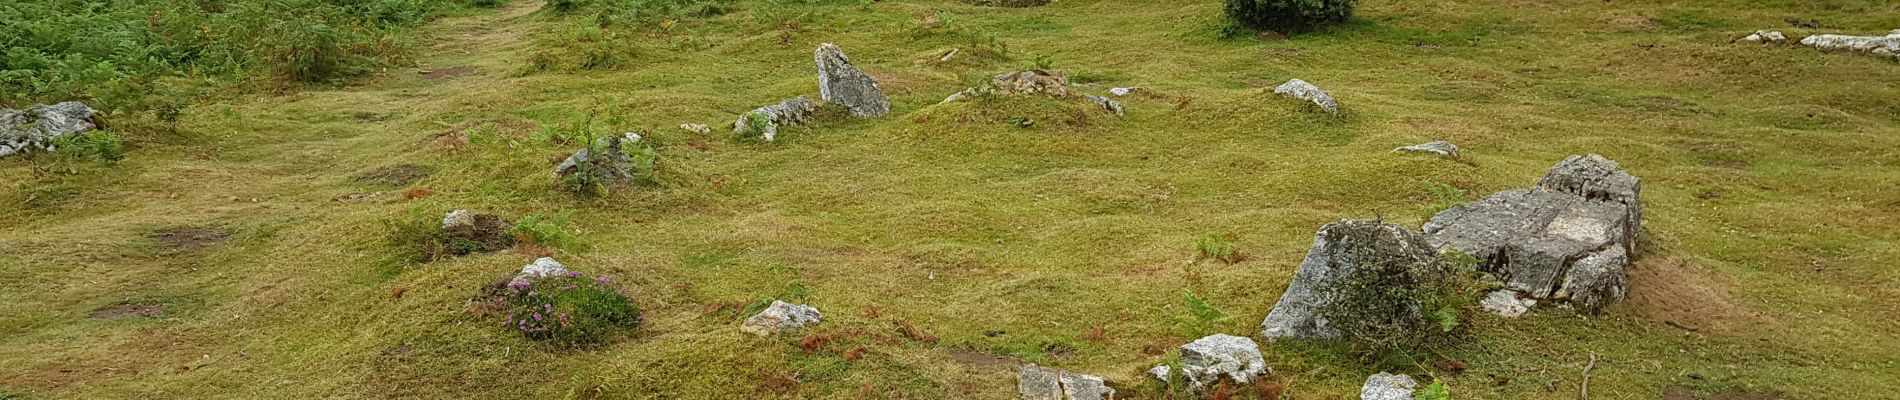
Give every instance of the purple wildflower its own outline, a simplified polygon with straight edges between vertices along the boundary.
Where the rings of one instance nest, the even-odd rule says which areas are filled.
[[[553,313],[552,309],[551,304],[544,304],[544,311],[548,313]]]
[[[510,281],[507,285],[508,288],[518,290],[525,288],[531,284],[528,280],[522,279],[520,280],[514,280]]]
[[[537,312],[532,314],[533,319],[538,322],[542,320],[543,318],[542,314],[541,314]]]
[[[570,271],[569,273],[570,277],[579,277],[583,274],[577,271]]]
[[[596,281],[599,283],[604,284],[609,282],[609,278],[605,276],[601,276],[596,278]]]

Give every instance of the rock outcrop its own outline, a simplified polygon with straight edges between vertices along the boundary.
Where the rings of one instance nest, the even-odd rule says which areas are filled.
[[[624,136],[609,136],[602,139],[599,145],[581,149],[566,159],[554,169],[556,178],[564,181],[572,179],[589,179],[593,182],[599,182],[610,188],[629,186],[635,182],[634,165],[631,159],[624,150],[625,143],[640,140],[636,133],[629,133]],[[594,154],[594,149],[599,149],[598,154]]]
[[[1827,34],[1810,36],[1801,40],[1800,44],[1810,46],[1823,51],[1842,51],[1863,52],[1885,57],[1900,58],[1900,29],[1896,29],[1884,36],[1858,36]]]
[[[0,109],[0,158],[32,150],[53,151],[55,138],[70,134],[87,132],[99,127],[94,119],[96,111],[79,102],[70,101],[49,105],[36,105],[23,110],[13,109]]]
[[[533,262],[524,266],[511,280],[514,282],[525,282],[534,278],[563,275],[570,273],[563,264],[550,257],[542,257],[537,259]]]
[[[1058,99],[1071,100],[1077,99],[1069,90],[1070,83],[1063,71],[1036,69],[1005,73],[994,76],[987,87],[967,89],[950,95],[938,104],[947,104],[975,96],[994,95],[1000,96],[1043,95]],[[1122,103],[1102,96],[1082,95],[1079,99],[1099,106],[1104,111],[1119,117],[1125,116],[1125,109]]]
[[[793,126],[806,123],[811,119],[816,109],[816,104],[803,95],[795,98],[782,101],[776,104],[764,106],[740,116],[734,125],[734,132],[743,135],[758,135],[764,140],[769,142],[774,140],[780,128],[787,126]]]
[[[1340,337],[1340,332],[1328,324],[1321,311],[1328,303],[1323,290],[1334,281],[1350,274],[1365,263],[1386,262],[1422,273],[1437,263],[1438,256],[1432,244],[1418,234],[1395,224],[1375,221],[1346,220],[1325,225],[1316,234],[1314,242],[1289,286],[1262,323],[1262,336],[1270,340],[1282,338],[1311,339],[1331,339]]]
[[[869,118],[886,116],[890,112],[891,104],[874,79],[857,68],[851,63],[840,48],[830,43],[823,43],[817,49],[814,56],[817,66],[819,79],[821,100],[842,106],[850,110],[853,116]]]
[[[1236,383],[1244,384],[1270,372],[1256,343],[1251,338],[1222,334],[1216,334],[1199,339],[1180,347],[1181,363],[1180,372],[1188,381],[1190,389],[1198,390],[1214,386],[1224,379],[1230,379]]]
[[[1549,171],[1533,188],[1509,190],[1439,212],[1423,228],[1430,242],[1442,250],[1465,252],[1480,261],[1475,267],[1529,298],[1564,300],[1588,310],[1600,309],[1625,297],[1625,269],[1635,251],[1636,236],[1641,232],[1640,180],[1620,169],[1617,163],[1598,155],[1570,156]]]
[[[1509,289],[1492,291],[1480,301],[1480,306],[1485,310],[1507,318],[1515,318],[1529,311],[1537,303],[1535,299],[1522,298],[1518,292]]]
[[[514,245],[513,224],[500,216],[491,214],[479,214],[466,210],[458,209],[446,214],[442,223],[443,237],[447,240],[440,244],[445,246],[444,252],[448,254],[463,255],[479,252],[497,251]]]
[[[1279,95],[1308,101],[1331,114],[1337,114],[1339,106],[1333,96],[1314,85],[1303,80],[1295,78],[1290,80],[1275,88],[1274,93]]]
[[[805,305],[794,304],[775,300],[767,308],[759,313],[748,318],[741,327],[741,331],[761,336],[768,336],[787,331],[797,330],[822,321],[822,315],[816,308]]]
[[[1434,141],[1415,145],[1394,148],[1393,152],[1405,152],[1434,154],[1443,157],[1455,159],[1459,157],[1459,150],[1457,146],[1447,141]]]
[[[1361,400],[1414,400],[1414,391],[1418,389],[1418,383],[1408,375],[1398,375],[1381,372],[1377,374],[1370,376],[1362,386],[1361,395]]]
[[[1113,388],[1108,387],[1105,380],[1098,376],[1080,374],[1042,367],[1032,364],[1022,366],[1018,376],[1018,388],[1022,399],[1029,400],[1113,400],[1115,392]]]

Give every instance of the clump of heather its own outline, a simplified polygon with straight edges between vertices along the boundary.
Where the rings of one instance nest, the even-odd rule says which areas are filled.
[[[589,278],[578,272],[569,272],[565,274],[535,277],[522,277],[509,282],[502,293],[507,307],[507,326],[530,338],[566,345],[583,345],[601,342],[616,335],[633,332],[639,323],[640,313],[629,297],[612,286],[608,277]]]

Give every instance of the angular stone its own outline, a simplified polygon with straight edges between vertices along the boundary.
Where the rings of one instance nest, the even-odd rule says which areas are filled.
[[[838,46],[830,43],[823,43],[817,49],[814,56],[818,70],[821,100],[846,107],[855,117],[881,117],[889,114],[891,105],[888,99],[878,86],[876,81],[853,65]]]
[[[624,187],[635,183],[633,160],[624,152],[624,143],[638,140],[639,136],[629,132],[627,136],[608,136],[602,139],[602,145],[596,146],[602,150],[598,155],[592,154],[592,148],[582,148],[555,167],[555,178],[565,180],[577,174],[592,174],[591,178],[612,188]]]
[[[1457,146],[1447,141],[1431,141],[1433,142],[1395,148],[1393,152],[1410,152],[1435,154],[1443,157],[1452,158],[1459,158],[1459,150]]]
[[[534,278],[552,276],[564,275],[570,273],[563,264],[550,257],[542,257],[529,264],[524,266],[520,271],[512,280],[519,282],[530,280]]]
[[[53,139],[69,134],[86,132],[97,128],[95,118],[96,111],[79,102],[71,101],[48,105],[36,105],[23,110],[13,109],[0,109],[0,158],[32,150],[53,151]]]
[[[759,135],[766,141],[773,141],[782,126],[793,126],[803,124],[810,120],[816,109],[816,105],[804,95],[771,105],[767,105],[741,115],[734,125],[734,133]]]
[[[1409,375],[1397,375],[1382,372],[1369,377],[1362,387],[1361,394],[1361,400],[1412,400],[1418,385]]]
[[[800,329],[809,325],[816,324],[822,321],[822,316],[817,309],[809,306],[787,303],[783,301],[774,300],[772,304],[760,313],[748,318],[741,327],[741,331],[761,336],[768,336],[781,332]]]
[[[1397,225],[1383,222],[1346,220],[1325,225],[1316,233],[1314,242],[1289,286],[1262,323],[1262,336],[1270,340],[1281,338],[1316,339],[1331,339],[1339,337],[1340,333],[1329,325],[1319,311],[1328,303],[1320,291],[1332,282],[1353,272],[1362,261],[1383,260],[1397,260],[1410,268],[1421,271],[1436,262],[1437,256],[1433,246],[1418,234]]]
[[[1064,371],[1060,375],[1060,380],[1062,391],[1067,400],[1113,400],[1115,392],[1113,388],[1108,387],[1105,380],[1098,376],[1079,374]]]
[[[1569,301],[1592,311],[1624,298],[1625,271],[1641,228],[1640,180],[1620,169],[1615,162],[1596,155],[1570,157],[1551,169],[1535,188],[1507,190],[1440,212],[1422,227],[1432,244],[1447,251],[1457,250],[1480,260],[1476,268],[1531,298]]]
[[[447,230],[465,226],[473,226],[475,223],[475,214],[466,209],[458,209],[446,214],[442,223],[442,229]]]
[[[1018,389],[1022,399],[1027,400],[1065,400],[1061,382],[1061,372],[1053,369],[1044,368],[1033,364],[1023,366],[1018,375]]]
[[[1217,334],[1202,338],[1180,347],[1181,361],[1181,372],[1189,381],[1190,388],[1204,388],[1213,386],[1224,378],[1231,379],[1236,383],[1248,383],[1254,378],[1270,372],[1256,343],[1250,338],[1221,334]]]
[[[1508,318],[1515,318],[1529,311],[1536,303],[1535,299],[1522,299],[1517,292],[1507,289],[1492,291],[1485,298],[1480,301],[1480,306],[1484,309],[1498,315]]]
[[[1783,43],[1790,40],[1782,32],[1776,31],[1758,30],[1741,39],[1743,41],[1759,43]]]
[[[1338,104],[1333,96],[1314,85],[1300,79],[1294,78],[1275,88],[1274,93],[1284,96],[1308,101],[1333,114],[1338,114]]]

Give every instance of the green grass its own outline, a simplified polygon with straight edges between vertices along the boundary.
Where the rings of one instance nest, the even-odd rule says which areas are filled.
[[[1589,385],[1593,398],[1654,398],[1674,384],[1707,394],[1728,390],[1782,391],[1790,398],[1871,398],[1900,389],[1896,351],[1900,200],[1891,184],[1900,180],[1900,63],[1868,56],[1727,43],[1730,38],[1798,16],[1867,35],[1900,26],[1900,9],[1875,0],[1662,2],[1364,1],[1352,23],[1281,41],[1219,39],[1219,2],[1070,0],[1030,9],[979,8],[956,1],[800,2],[733,0],[725,13],[614,25],[624,53],[610,68],[556,68],[520,74],[538,51],[569,58],[559,36],[595,19],[532,12],[537,0],[440,21],[415,31],[413,67],[390,67],[347,86],[219,97],[180,113],[177,130],[120,128],[124,159],[71,173],[46,173],[44,156],[0,160],[0,362],[0,393],[31,398],[1015,398],[1014,373],[971,354],[1003,356],[1107,377],[1133,399],[1160,393],[1140,372],[1172,355],[1144,353],[1192,341],[1175,323],[1194,318],[1183,289],[1232,317],[1207,324],[1205,332],[1253,335],[1324,222],[1376,216],[1417,227],[1422,209],[1530,184],[1570,153],[1604,153],[1643,179],[1648,253],[1631,268],[1631,299],[1592,317],[1549,308],[1518,320],[1468,320],[1469,342],[1444,354],[1471,366],[1464,374],[1431,371],[1461,398],[1573,397],[1591,352],[1600,355]],[[462,208],[512,216],[565,215],[574,247],[554,251],[569,266],[616,278],[645,316],[637,336],[584,349],[540,347],[470,309],[482,286],[507,278],[534,255],[506,251],[411,265],[383,241],[377,222]],[[742,111],[817,90],[810,55],[819,42],[837,43],[890,94],[894,116],[790,128],[773,144],[677,130],[687,121],[725,129]],[[593,199],[564,195],[550,172],[576,145],[532,141],[540,127],[577,126],[596,106],[598,133],[643,132],[657,148],[656,184]],[[1082,93],[1140,85],[1121,120],[1064,102],[1021,98],[934,105],[978,76],[1031,65],[1033,54],[1096,78]],[[1367,375],[1384,370],[1425,375],[1414,365],[1371,364],[1323,342],[1263,344],[1276,375],[1297,398],[1351,397]],[[826,313],[813,332],[836,338],[808,352],[794,336],[766,340],[737,332],[745,306],[774,296],[797,297]],[[1348,115],[1338,120],[1269,93],[1271,86],[1298,76],[1337,95]],[[230,240],[195,251],[170,251],[147,233],[179,226],[230,227]],[[355,182],[353,176],[394,164],[431,165],[431,178],[400,189]],[[131,299],[181,305],[157,319],[93,320],[87,313]],[[1194,240],[1216,231],[1249,256],[1239,264],[1195,263]],[[1459,144],[1468,163],[1389,153],[1392,147],[1440,139]],[[892,328],[900,319],[939,340],[915,341]],[[954,14],[949,28],[924,28],[921,15]],[[966,53],[947,63],[922,63],[956,46]],[[424,74],[471,66],[468,76]]]

